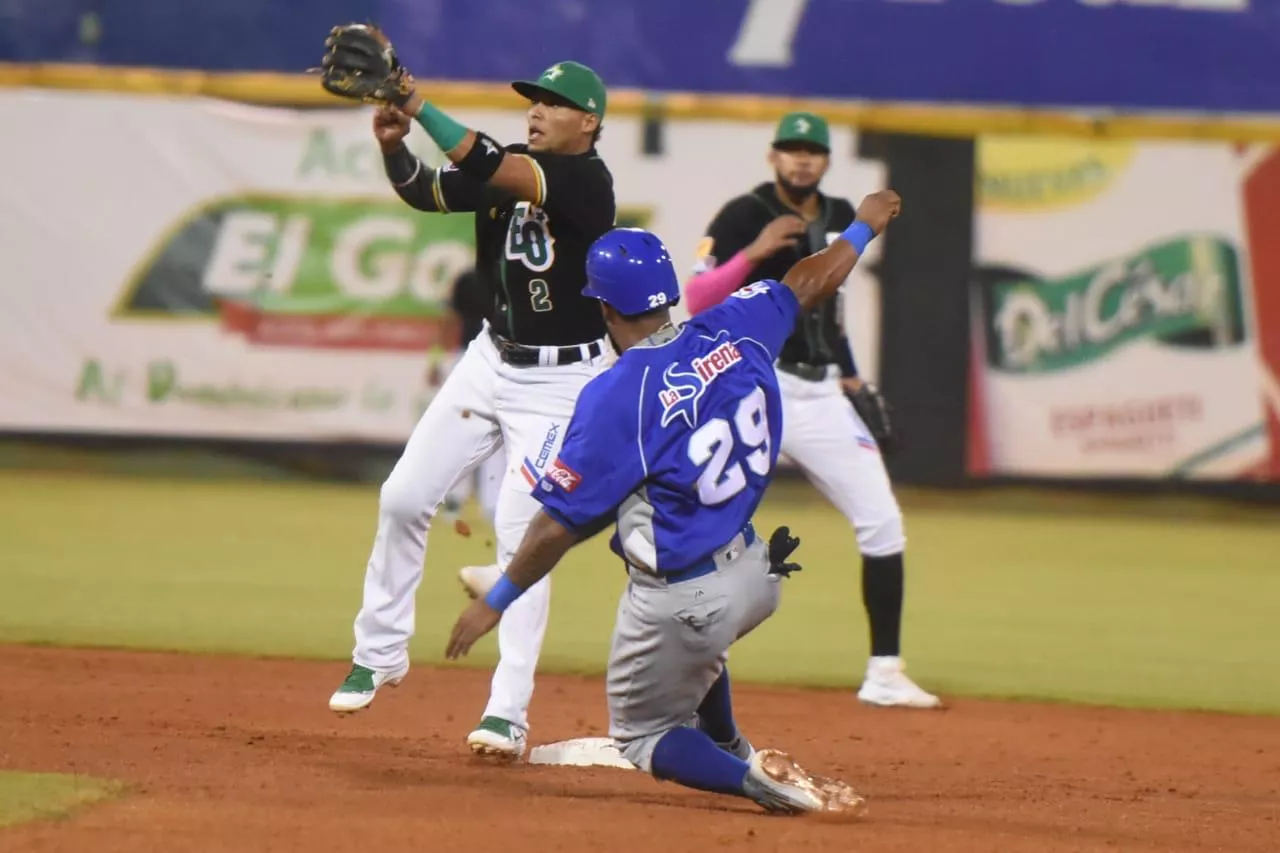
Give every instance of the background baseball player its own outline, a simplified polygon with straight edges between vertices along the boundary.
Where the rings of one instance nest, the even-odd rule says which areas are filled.
[[[777,365],[785,415],[782,450],[853,524],[862,558],[862,596],[869,623],[871,656],[857,697],[875,705],[938,708],[941,701],[907,678],[899,651],[904,590],[904,523],[879,449],[892,440],[886,409],[875,387],[859,379],[837,299],[811,307],[798,318],[792,334],[781,349]],[[726,203],[716,215],[700,245],[695,277],[686,285],[688,309],[693,315],[714,305],[749,280],[779,278],[805,255],[818,251],[855,220],[854,208],[847,200],[823,195],[818,186],[830,163],[829,129],[823,118],[809,113],[793,113],[780,120],[769,156],[776,178]]]
[[[482,132],[467,129],[417,95],[385,36],[373,28],[352,24],[332,31],[323,65],[325,88],[343,96],[389,104],[374,115],[374,130],[384,154],[386,173],[403,201],[426,212],[475,211],[476,269],[497,295],[485,329],[471,344],[415,427],[398,462],[381,489],[377,532],[365,577],[363,605],[354,622],[355,642],[351,672],[329,701],[333,711],[351,712],[369,705],[381,684],[397,684],[409,668],[408,643],[414,629],[414,597],[422,575],[428,531],[433,517],[452,485],[503,444],[514,457],[554,458],[580,389],[606,365],[603,321],[596,302],[583,296],[585,253],[593,241],[611,228],[616,213],[611,175],[593,148],[606,107],[606,90],[593,70],[572,62],[557,63],[532,82],[516,82],[512,86],[530,101],[527,145],[502,146]],[[535,669],[546,627],[550,587],[543,582],[504,615],[499,633],[500,658],[480,726],[467,737],[477,753],[513,758],[524,752]],[[537,506],[524,477],[506,476],[495,508],[499,563],[507,564]],[[412,115],[453,164],[431,172],[402,144],[410,123]]]
[[[665,248],[653,234],[637,229],[617,229],[599,240],[588,255],[586,294],[599,299],[620,360],[584,389],[558,457],[534,492],[542,504],[505,576],[456,623],[446,654],[455,659],[498,622],[500,613],[546,576],[574,543],[616,521],[611,547],[626,563],[630,580],[619,602],[608,672],[611,733],[627,761],[657,777],[702,790],[748,797],[770,810],[857,812],[863,801],[844,783],[810,776],[787,754],[768,749],[755,753],[734,724],[725,660],[730,645],[762,623],[778,606],[778,576],[799,568],[784,561],[798,543],[781,527],[766,546],[750,524],[778,458],[783,413],[774,364],[800,313],[833,294],[869,241],[899,209],[897,195],[886,190],[865,200],[861,218],[830,249],[801,263],[782,280],[759,282],[682,326],[672,325],[668,308],[680,298],[679,281]]]

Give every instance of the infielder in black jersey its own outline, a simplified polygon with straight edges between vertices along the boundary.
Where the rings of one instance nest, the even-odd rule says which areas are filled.
[[[871,654],[858,695],[862,701],[877,705],[934,708],[942,703],[907,677],[900,654],[900,631],[904,589],[904,535],[902,517],[880,451],[888,428],[887,411],[874,386],[860,378],[842,320],[841,300],[829,300],[800,316],[776,363],[784,410],[782,452],[799,465],[814,484],[852,522],[862,557],[862,593],[870,629]],[[694,314],[713,306],[742,285],[764,279],[780,279],[805,256],[820,251],[854,222],[854,208],[847,200],[823,195],[818,187],[830,163],[830,136],[826,121],[811,113],[792,113],[779,122],[769,156],[776,178],[726,203],[713,219],[699,248],[694,278],[686,285],[686,305]]]
[[[377,532],[365,577],[363,605],[355,621],[355,645],[351,673],[330,700],[332,710],[349,713],[370,705],[379,686],[399,683],[409,667],[408,642],[415,629],[414,596],[422,576],[428,529],[452,485],[492,453],[505,451],[508,464],[495,511],[499,566],[505,568],[539,506],[530,491],[557,454],[580,389],[607,365],[610,356],[599,304],[582,296],[587,248],[615,222],[612,176],[595,149],[606,107],[606,89],[593,70],[568,60],[548,67],[537,80],[512,84],[529,101],[527,143],[502,145],[481,131],[467,129],[413,92],[406,76],[397,92],[400,109],[385,105],[374,115],[373,128],[384,155],[386,173],[400,198],[417,209],[436,214],[475,213],[476,275],[494,297],[487,321],[420,420],[381,491]],[[476,753],[515,759],[523,754],[527,739],[527,713],[549,608],[549,587],[545,583],[505,613],[499,629],[500,661],[494,673],[489,704],[467,742]],[[443,168],[429,169],[403,145],[413,117],[451,161]],[[350,28],[332,41],[364,37],[358,28]]]

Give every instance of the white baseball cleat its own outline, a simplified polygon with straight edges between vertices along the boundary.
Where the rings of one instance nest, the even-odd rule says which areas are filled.
[[[864,681],[857,695],[859,700],[868,704],[886,707],[904,707],[926,709],[941,708],[943,704],[940,698],[922,689],[905,674],[905,666],[900,657],[872,657],[869,661]]]
[[[357,664],[353,664],[350,672],[342,684],[329,700],[329,708],[336,713],[352,713],[367,707],[372,703],[378,689],[383,685],[398,686],[407,674],[408,666],[392,672],[379,672]]]
[[[527,743],[527,732],[522,728],[502,718],[487,715],[482,720],[478,728],[468,735],[467,743],[473,753],[481,756],[515,762],[523,756]]]
[[[458,577],[469,597],[473,599],[483,598],[497,582],[502,573],[498,565],[493,564],[482,566],[468,566],[460,569]]]
[[[789,754],[773,749],[756,751],[750,759],[748,773],[744,781],[744,788],[748,797],[768,811],[793,814],[812,812],[857,816],[865,811],[866,801],[849,786],[837,780],[811,775],[798,765]]]

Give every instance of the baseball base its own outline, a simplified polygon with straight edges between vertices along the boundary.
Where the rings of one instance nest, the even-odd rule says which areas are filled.
[[[586,767],[590,766],[609,767],[620,769],[635,770],[635,766],[622,757],[610,737],[584,737],[539,746],[531,749],[527,761],[532,764]]]

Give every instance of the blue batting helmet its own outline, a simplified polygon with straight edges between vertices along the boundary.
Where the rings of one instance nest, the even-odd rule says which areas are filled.
[[[605,302],[624,316],[635,316],[657,308],[668,307],[679,302],[680,294],[679,281],[668,250],[656,235],[639,228],[615,228],[597,239],[588,250],[586,265],[586,285],[582,291],[583,295]]]

